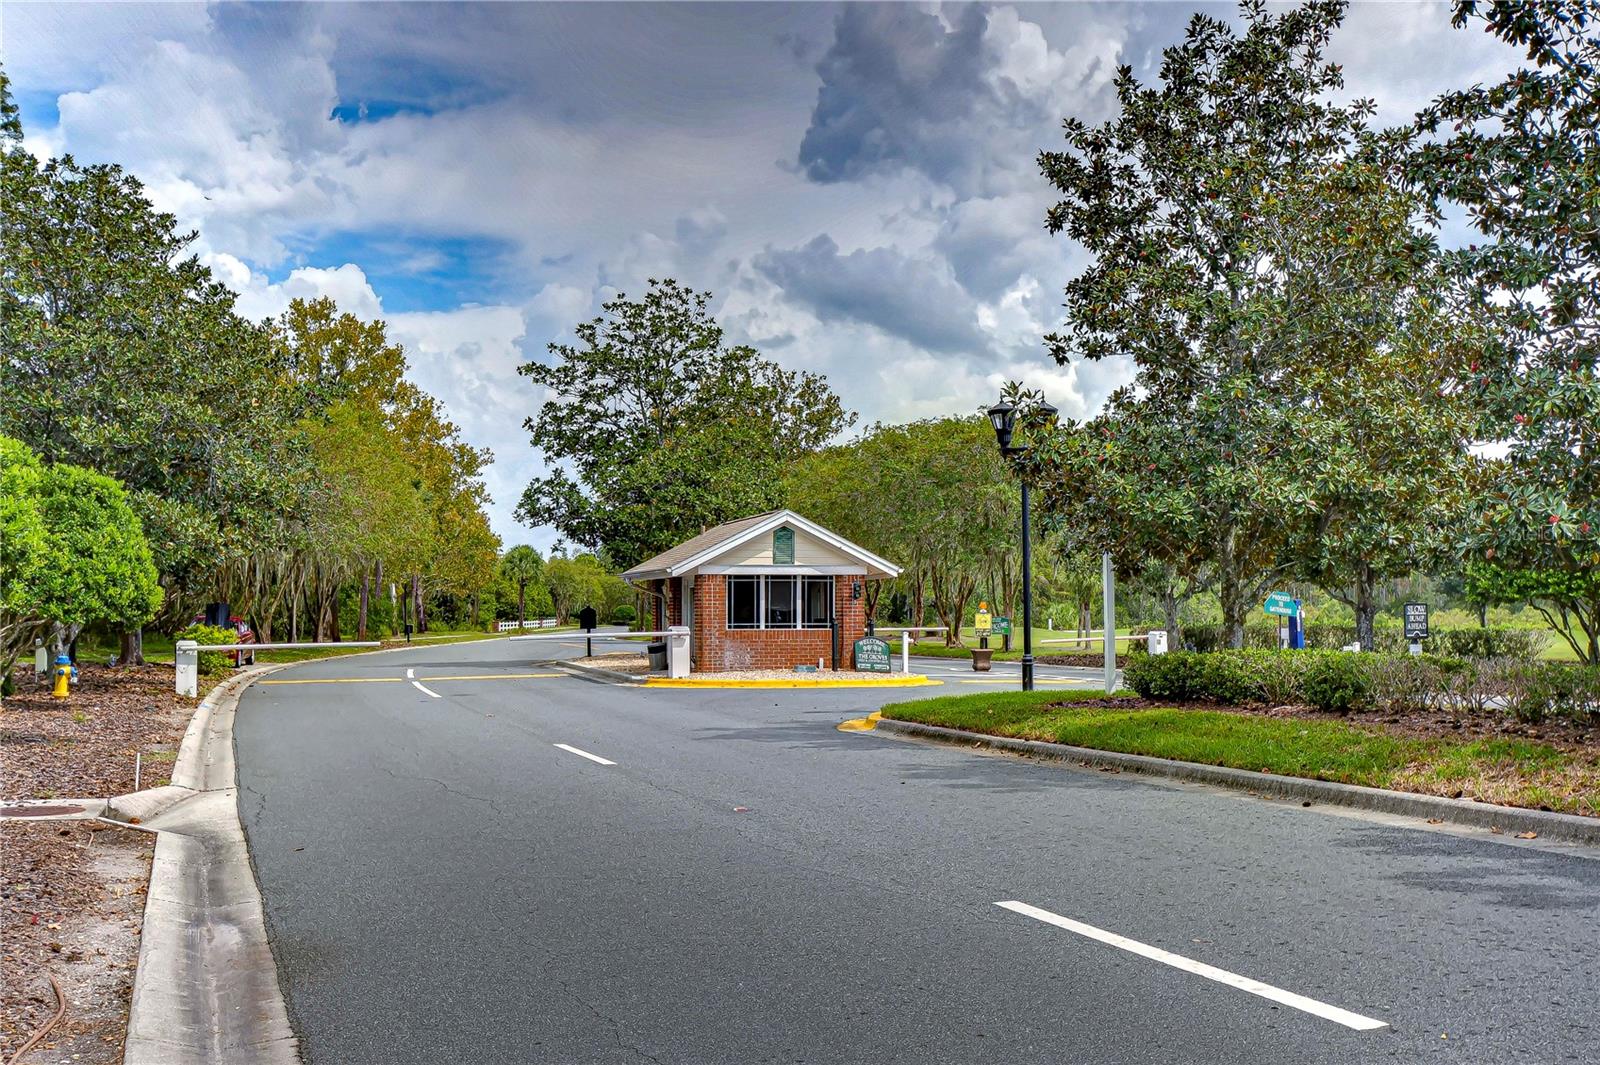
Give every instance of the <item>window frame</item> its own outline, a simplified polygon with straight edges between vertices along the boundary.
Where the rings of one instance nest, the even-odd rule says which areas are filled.
[[[837,615],[837,582],[833,576],[793,573],[777,574],[730,574],[725,576],[725,631],[823,631],[831,629]],[[773,624],[769,612],[773,604],[772,594],[774,580],[788,582],[792,622],[788,624]],[[755,623],[735,623],[734,603],[735,588],[740,586],[753,587],[755,594]],[[826,587],[826,617],[820,621],[807,621],[808,589],[814,585]]]

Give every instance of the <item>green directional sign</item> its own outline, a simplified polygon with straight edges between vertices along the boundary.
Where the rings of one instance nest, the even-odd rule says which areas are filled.
[[[1286,593],[1274,592],[1269,594],[1265,601],[1263,609],[1266,614],[1285,617],[1294,617],[1298,615],[1299,609],[1296,600]]]
[[[1007,617],[994,617],[992,620],[992,634],[999,636],[1006,636],[1011,634],[1011,619]]]

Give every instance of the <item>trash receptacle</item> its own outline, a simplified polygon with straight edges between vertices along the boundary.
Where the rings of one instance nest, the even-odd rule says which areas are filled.
[[[651,671],[664,671],[668,668],[667,657],[667,645],[665,641],[658,641],[647,644],[647,650],[649,658],[649,667]]]

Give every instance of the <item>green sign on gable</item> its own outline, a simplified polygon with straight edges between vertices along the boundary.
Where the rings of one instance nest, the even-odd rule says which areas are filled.
[[[793,565],[795,557],[794,542],[794,531],[787,527],[781,527],[773,532],[772,557],[773,565]]]
[[[875,637],[866,637],[854,642],[854,661],[856,671],[892,672],[890,647],[887,642]]]

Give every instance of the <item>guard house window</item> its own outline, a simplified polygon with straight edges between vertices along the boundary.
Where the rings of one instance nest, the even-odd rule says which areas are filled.
[[[789,629],[797,627],[796,597],[798,581],[795,577],[781,576],[765,577],[766,589],[765,629]]]
[[[834,582],[832,578],[804,577],[802,596],[802,628],[828,628],[833,620],[833,612]]]
[[[759,595],[761,578],[734,576],[727,579],[727,629],[755,629],[760,627]]]
[[[830,577],[775,576],[731,576],[727,578],[727,629],[825,629],[830,627],[834,614],[834,580]]]

